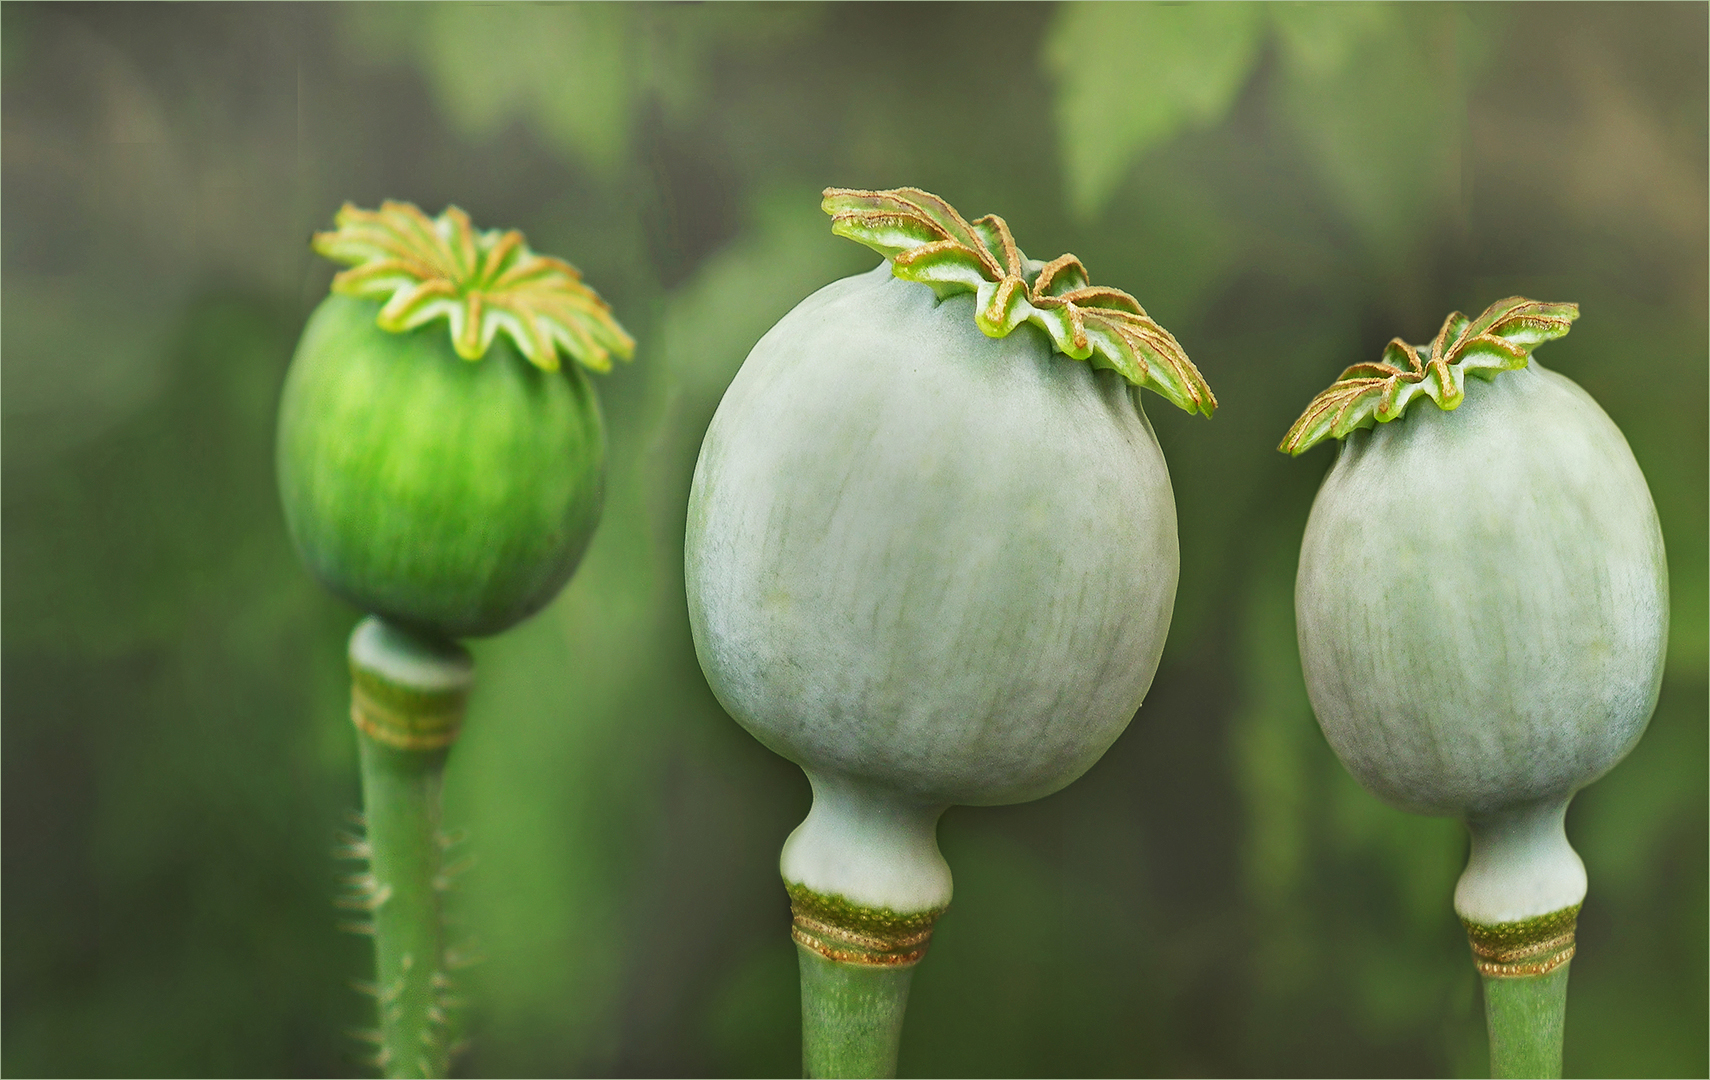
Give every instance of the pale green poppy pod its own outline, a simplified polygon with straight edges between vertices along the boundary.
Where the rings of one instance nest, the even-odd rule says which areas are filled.
[[[1164,458],[1137,396],[1141,384],[1208,416],[1216,402],[1180,347],[1124,293],[1091,287],[1073,255],[1045,264],[1025,260],[1000,218],[967,222],[938,197],[913,189],[859,192],[827,191],[834,231],[878,249],[890,263],[829,285],[803,301],[758,342],[729,388],[706,435],[690,494],[685,563],[690,622],[709,685],[727,710],[766,746],[803,766],[815,788],[814,810],[786,844],[781,869],[792,887],[875,911],[938,912],[950,899],[950,875],[935,844],[935,821],[947,805],[1021,802],[1055,792],[1090,768],[1132,719],[1155,674],[1171,617],[1179,563],[1173,495]]]
[[[1534,363],[1468,388],[1466,403],[1454,412],[1418,408],[1403,421],[1349,435],[1316,498],[1303,541],[1296,594],[1298,636],[1311,699],[1327,737],[1349,769],[1375,794],[1402,808],[1430,814],[1478,815],[1516,804],[1569,796],[1619,762],[1641,735],[1657,702],[1668,632],[1667,575],[1659,522],[1644,479],[1620,431],[1581,387]]]
[[[727,710],[767,746],[811,770],[864,779],[933,803],[1004,803],[1038,798],[1069,783],[1094,763],[1132,718],[1153,678],[1169,625],[1178,573],[1176,521],[1167,467],[1132,387],[1116,375],[1053,353],[1046,335],[1028,326],[1002,339],[987,338],[974,324],[972,295],[945,298],[881,267],[820,289],[758,342],[725,396],[705,438],[691,493],[686,560],[691,627],[707,680]]]
[[[1350,395],[1372,387],[1338,422],[1355,424],[1365,403],[1391,412],[1345,431],[1338,455],[1316,498],[1303,539],[1296,591],[1297,634],[1308,692],[1325,736],[1351,773],[1380,799],[1412,812],[1463,817],[1474,829],[1474,855],[1456,902],[1464,915],[1489,924],[1530,917],[1580,902],[1585,873],[1560,832],[1568,798],[1612,768],[1641,737],[1658,699],[1668,628],[1667,569],[1658,517],[1642,474],[1622,434],[1594,400],[1571,380],[1528,359],[1531,344],[1565,333],[1572,305],[1536,305],[1529,316],[1516,299],[1439,335],[1443,379],[1423,346],[1414,357],[1415,385],[1435,385],[1453,409],[1393,404],[1409,368],[1390,364],[1400,375],[1351,369],[1338,384]],[[1482,380],[1464,379],[1479,335],[1518,341],[1518,361],[1484,368]],[[1513,839],[1511,865],[1534,864],[1508,885],[1479,884],[1499,834]],[[1527,319],[1560,322],[1552,334],[1527,330]]]

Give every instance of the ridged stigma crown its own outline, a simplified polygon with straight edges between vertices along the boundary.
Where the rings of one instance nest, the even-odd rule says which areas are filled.
[[[379,211],[364,211],[347,202],[335,216],[336,229],[313,236],[312,249],[331,260],[348,264],[332,281],[333,293],[384,300],[377,322],[381,329],[400,334],[444,316],[448,321],[456,354],[469,361],[482,359],[500,330],[506,333],[530,362],[545,371],[558,371],[560,350],[591,370],[610,371],[612,354],[627,360],[633,355],[634,341],[611,316],[609,305],[581,281],[580,272],[564,260],[532,253],[520,231],[475,231],[467,214],[453,205],[433,220],[412,204],[386,200]]]
[[[1134,297],[1114,288],[1091,286],[1085,266],[1071,253],[1042,264],[1025,258],[1003,219],[989,214],[970,223],[939,196],[914,188],[873,191],[827,188],[821,206],[833,219],[833,232],[866,245],[889,260],[895,277],[929,285],[940,298],[963,292],[976,293],[975,322],[985,335],[1002,338],[1026,321],[1046,331],[1058,353],[1115,371],[1134,385],[1153,390],[1187,412],[1212,416],[1217,403],[1208,385],[1172,335],[1149,317]]]
[[[1490,381],[1498,372],[1526,367],[1533,348],[1567,334],[1579,313],[1577,304],[1540,302],[1512,296],[1492,305],[1473,321],[1460,312],[1450,313],[1432,344],[1413,346],[1396,337],[1387,345],[1379,362],[1352,365],[1343,371],[1331,386],[1318,395],[1291,427],[1278,449],[1296,456],[1327,438],[1341,439],[1355,431],[1398,418],[1423,395],[1448,412],[1463,402],[1468,373]]]

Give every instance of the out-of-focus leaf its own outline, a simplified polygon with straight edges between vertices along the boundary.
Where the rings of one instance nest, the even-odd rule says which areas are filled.
[[[1045,47],[1044,63],[1057,82],[1056,111],[1069,199],[1075,212],[1088,219],[1104,207],[1128,168],[1139,155],[1190,127],[1211,125],[1221,119],[1254,67],[1263,26],[1261,8],[1245,3],[1175,5],[1075,3],[1061,6]]]
[[[1411,253],[1426,227],[1463,213],[1462,153],[1468,86],[1486,51],[1464,12],[1448,5],[1339,4],[1276,4],[1268,7],[1283,63],[1281,105],[1342,214],[1366,241],[1376,262],[1391,271]]]
[[[345,32],[354,51],[383,61],[412,63],[426,75],[450,121],[467,137],[486,140],[514,122],[534,126],[558,156],[610,179],[629,153],[645,103],[652,97],[676,123],[694,123],[706,106],[710,58],[717,49],[751,50],[804,34],[823,17],[823,8],[780,4],[759,9],[744,5],[672,6],[666,14],[643,5],[588,3],[500,5],[448,2],[423,5],[353,5],[343,11]]]
[[[622,4],[487,5],[454,2],[428,5],[354,5],[346,11],[348,30],[363,49],[415,61],[427,76],[450,120],[469,138],[490,138],[511,122],[536,124],[551,146],[571,161],[610,176],[627,153],[641,81],[634,9]]]

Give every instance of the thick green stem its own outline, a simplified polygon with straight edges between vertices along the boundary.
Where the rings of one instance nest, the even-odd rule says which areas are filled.
[[[452,642],[423,638],[371,617],[351,637],[352,716],[359,734],[368,872],[356,879],[355,905],[372,912],[376,952],[375,990],[379,1014],[379,1067],[387,1077],[445,1077],[449,1070],[451,1032],[446,1007],[451,982],[445,972],[441,893],[445,885],[440,827],[442,778],[449,747],[457,736],[473,671],[468,653]]]
[[[1522,977],[1484,976],[1483,980],[1493,1078],[1560,1078],[1562,1074],[1562,1054],[1569,964],[1564,963],[1545,974]]]
[[[902,1028],[913,970],[913,964],[881,966],[832,960],[798,942],[801,987],[803,1075],[812,1078],[895,1077]]]
[[[792,936],[800,949],[800,965],[804,1076],[811,1077],[894,1077],[913,967],[923,958],[942,907],[910,912],[855,903],[843,896],[823,894],[799,883],[786,881],[793,915]],[[816,783],[816,807],[820,805],[820,785]],[[934,841],[930,850],[941,865]],[[788,864],[791,850],[787,845],[784,860]]]
[[[1462,915],[1476,965],[1483,978],[1493,1077],[1559,1078],[1561,1071],[1568,965],[1576,952],[1575,935],[1580,905],[1577,901],[1566,907],[1537,916],[1485,924]],[[1477,858],[1477,835],[1475,831],[1475,863]],[[1457,907],[1463,907],[1458,892]]]

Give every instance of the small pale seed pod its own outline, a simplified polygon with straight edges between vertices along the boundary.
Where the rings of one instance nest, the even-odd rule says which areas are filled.
[[[1584,389],[1529,358],[1532,346],[1566,333],[1578,308],[1513,299],[1500,302],[1475,321],[1454,314],[1431,346],[1392,344],[1382,363],[1352,367],[1308,409],[1281,448],[1297,453],[1327,436],[1343,442],[1316,497],[1303,538],[1296,590],[1297,637],[1311,703],[1328,740],[1349,771],[1374,795],[1404,810],[1465,820],[1472,852],[1453,898],[1483,974],[1496,980],[1544,977],[1572,958],[1574,922],[1588,885],[1585,870],[1563,831],[1568,800],[1619,762],[1643,734],[1658,698],[1668,629],[1668,583],[1660,525],[1644,478],[1621,432]],[[1503,1054],[1493,1010],[1493,1062]]]

